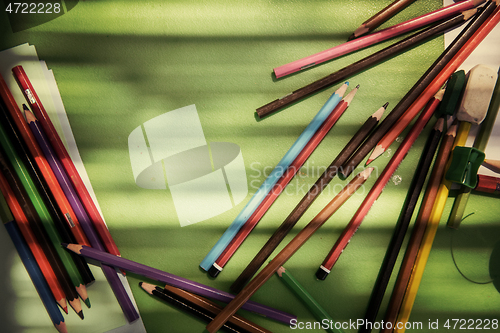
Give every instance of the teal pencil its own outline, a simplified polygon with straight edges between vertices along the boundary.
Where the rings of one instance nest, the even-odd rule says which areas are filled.
[[[322,328],[329,332],[334,333],[344,333],[339,326],[340,323],[336,323],[331,317],[324,309],[310,294],[290,273],[290,272],[282,266],[276,272],[281,279],[288,288],[298,297],[314,316],[321,324]]]

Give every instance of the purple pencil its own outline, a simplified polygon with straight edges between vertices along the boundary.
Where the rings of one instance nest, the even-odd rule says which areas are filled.
[[[167,284],[171,286],[191,292],[195,294],[223,302],[228,303],[234,298],[234,295],[199,283],[194,281],[141,264],[97,249],[77,244],[61,244],[66,248],[80,255],[100,262],[118,268]],[[268,307],[252,301],[247,301],[242,308],[265,316],[272,319],[289,324],[291,319],[296,319],[296,316]]]
[[[32,132],[44,154],[62,189],[68,200],[89,241],[91,246],[104,251],[104,248],[96,233],[88,216],[82,204],[60,162],[56,156],[48,140],[40,126],[38,121],[34,115],[27,107],[23,105],[26,119]],[[117,274],[115,269],[106,265],[102,265],[102,269],[105,276],[112,289],[123,312],[128,321],[132,322],[139,318],[138,314]]]
[[[450,17],[461,12],[471,9],[486,1],[487,0],[464,0],[439,9],[393,26],[365,36],[352,40],[315,54],[278,67],[273,69],[277,78],[282,77],[319,64],[324,62],[372,45],[417,29]]]

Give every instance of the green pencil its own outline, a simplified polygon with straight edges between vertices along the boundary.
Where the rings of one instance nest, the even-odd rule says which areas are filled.
[[[49,239],[53,246],[48,248],[55,248],[55,254],[62,264],[61,275],[61,284],[66,294],[68,301],[77,314],[83,319],[83,314],[78,293],[82,293],[82,300],[87,298],[85,286],[80,274],[70,254],[59,245],[64,242],[56,229],[54,221],[47,208],[45,203],[32,178],[24,162],[14,148],[6,130],[5,130],[3,124],[0,127],[0,145],[3,149],[0,160],[1,167],[9,182],[19,182],[19,184],[14,184],[13,189],[17,188],[21,188],[25,191],[18,191],[16,194],[27,216],[31,216],[31,223],[41,223]],[[40,232],[37,237],[42,236]]]
[[[342,329],[335,327],[338,326],[334,320],[331,317],[323,308],[310,294],[282,265],[276,272],[281,279],[284,283],[304,304],[321,324],[322,328],[329,332],[336,333],[343,333]]]

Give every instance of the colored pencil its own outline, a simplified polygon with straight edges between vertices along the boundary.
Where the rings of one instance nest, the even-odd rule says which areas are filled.
[[[62,214],[63,214],[71,232],[75,238],[79,243],[88,244],[88,241],[68,201],[58,183],[40,148],[39,147],[19,109],[6,83],[0,75],[0,102],[7,121],[12,128],[17,130],[18,135],[22,140],[33,159],[54,198]]]
[[[437,93],[448,79],[458,68],[493,28],[495,23],[488,19],[497,6],[495,2],[488,1],[483,10],[478,10],[478,13],[460,33],[441,55],[396,106],[372,134],[352,156],[343,168],[343,173],[346,178],[349,175],[387,132],[397,121],[402,114],[410,107],[417,109],[423,108],[428,101]],[[483,23],[491,21],[491,23],[483,25]]]
[[[360,25],[349,38],[348,40],[351,40],[357,38],[370,32],[376,28],[410,4],[416,0],[396,0],[371,17]]]
[[[322,281],[326,278],[344,250],[360,226],[365,217],[374,203],[380,195],[382,191],[400,164],[407,155],[411,147],[418,137],[432,116],[434,109],[431,107],[426,107],[390,160],[350,221],[347,225],[326,257],[316,273],[316,277]]]
[[[61,139],[58,134],[41,102],[29,79],[22,66],[15,66],[12,71],[22,90],[29,104],[35,115],[40,122],[53,148],[67,173],[85,208],[91,220],[107,251],[116,255],[120,255],[119,251],[106,225],[79,174]]]
[[[416,169],[398,220],[394,229],[393,235],[389,244],[372,291],[366,312],[364,318],[364,322],[375,322],[379,310],[402,245],[423,187],[434,158],[437,149],[443,133],[444,123],[444,118],[440,118],[430,133],[423,150],[418,164]],[[371,332],[372,328],[365,325],[360,329],[359,333]]]
[[[401,303],[411,272],[429,218],[432,210],[433,205],[437,197],[440,184],[444,176],[446,166],[453,146],[456,139],[457,125],[455,122],[447,131],[442,140],[422,201],[416,220],[414,223],[411,234],[397,278],[393,289],[385,316],[385,320],[395,323],[397,312]]]
[[[474,8],[486,0],[464,0],[436,10],[434,11],[406,21],[382,30],[341,44],[329,49],[275,68],[274,72],[277,78],[281,77],[315,66],[324,62],[361,49],[403,34],[412,31],[448,18],[461,12]]]
[[[235,297],[228,293],[179,276],[120,257],[108,253],[97,249],[77,244],[61,244],[67,249],[83,256],[117,268],[123,269],[130,272],[191,292],[195,294],[215,300],[228,303]],[[254,302],[248,301],[242,308],[288,324],[290,320],[296,318],[295,316]]]
[[[500,194],[500,178],[498,177],[494,177],[486,175],[478,174],[478,182],[474,190],[475,191],[486,193],[495,194],[497,195]]]
[[[491,99],[487,108],[487,113],[480,127],[473,144],[473,147],[484,152],[490,137],[500,106],[500,80],[497,75],[496,84]],[[470,188],[463,186],[460,187],[459,192],[455,198],[450,215],[448,219],[447,225],[452,228],[458,228],[462,220],[471,190]],[[475,114],[480,107],[481,106],[474,102]],[[482,81],[485,81],[483,77]],[[484,96],[483,98],[488,98]]]
[[[382,62],[424,42],[449,30],[457,27],[465,23],[476,10],[474,9],[458,15],[448,20],[425,29],[410,36],[379,51],[345,67],[333,73],[311,83],[267,104],[256,109],[257,115],[262,118],[273,113],[302,99],[333,85],[341,82],[354,75],[370,68]]]
[[[309,190],[302,199],[284,221],[273,234],[262,248],[233,283],[230,288],[235,292],[239,292],[243,287],[253,276],[293,227],[324,189],[336,175],[342,165],[347,159],[352,154],[378,123],[388,104],[387,103],[368,118],[343,149]]]
[[[0,127],[0,144],[3,150],[0,154],[0,167],[2,171],[31,225],[36,236],[42,245],[46,243],[44,250],[53,267],[70,305],[79,316],[83,319],[83,314],[79,297],[80,292],[82,299],[86,299],[86,289],[81,280],[81,277],[71,257],[59,246],[55,246],[56,242],[62,242],[60,236],[55,227],[54,222],[40,193],[34,183],[31,175],[18,154],[11,144],[2,124]]]
[[[299,249],[342,205],[359,187],[361,187],[368,178],[373,170],[373,168],[367,168],[354,177],[343,189],[340,193],[335,196],[316,217],[303,228],[275,257],[266,267],[262,269],[248,285],[227,305],[224,308],[206,328],[211,333],[215,332],[237,311],[241,308],[258,289]]]
[[[79,229],[79,223],[74,216],[73,210],[69,207],[71,211],[71,215],[68,213],[64,214],[60,206],[56,205],[53,199],[56,195],[45,185],[51,180],[46,180],[41,172],[39,173],[40,168],[35,167],[39,165],[33,161],[36,160],[45,159],[43,155],[33,159],[29,151],[25,148],[26,146],[17,129],[14,125],[9,116],[5,110],[3,100],[1,100],[0,111],[0,121],[4,124],[6,132],[11,141],[14,149],[18,154],[25,161],[25,165],[31,173],[32,178],[43,199],[57,229],[62,239],[70,241],[76,238],[74,233],[70,232]],[[72,256],[73,261],[77,268],[81,278],[83,279],[84,284],[89,284],[95,280],[86,262],[77,256]],[[87,297],[86,305],[91,306]],[[67,199],[64,196],[64,199],[67,203]],[[27,124],[23,121],[25,126]]]
[[[263,201],[244,225],[208,271],[211,276],[216,277],[230,258],[269,208],[309,157],[338,120],[343,114],[349,106],[359,88],[359,85],[346,95],[330,114],[321,126],[298,155],[274,186],[270,193],[265,197]]]
[[[88,237],[92,245],[103,250],[104,249],[92,228],[92,224],[77,194],[67,176],[45,135],[43,129],[39,126],[39,122],[29,110],[25,109],[26,119],[46,158],[57,177],[64,192],[68,198],[71,205],[79,221],[81,221],[82,225],[87,231]],[[138,315],[131,301],[113,268],[103,265],[104,273],[113,290],[118,301],[129,321],[131,322],[137,319]]]
[[[418,114],[420,110],[416,104],[412,104],[412,105],[399,119],[393,126],[384,136],[378,143],[372,152],[368,159],[366,163],[367,165],[375,159],[384,153],[387,149],[413,120]],[[445,90],[446,89],[442,89],[428,101],[427,105],[432,108],[436,109],[442,100]]]
[[[168,285],[163,288],[144,282],[140,282],[140,286],[148,293],[194,315],[207,322],[211,321],[222,309],[219,305],[207,299],[174,287],[168,286]],[[238,315],[233,315],[222,328],[224,331],[233,332],[269,333],[271,332],[257,325]]]
[[[325,330],[332,333],[342,333],[344,332],[340,329],[335,328],[335,321],[331,317],[326,311],[298,281],[291,274],[291,273],[281,265],[276,272],[277,274],[283,282],[301,302],[305,305],[318,321],[324,323],[325,319],[329,325]]]
[[[66,296],[62,288],[50,262],[45,254],[44,248],[40,245],[30,226],[29,222],[7,181],[1,170],[0,171],[0,189],[12,213],[17,224],[37,263],[46,281],[57,304],[68,314]]]
[[[349,84],[346,82],[334,92],[308,125],[270,174],[228,228],[218,241],[202,261],[200,265],[204,270],[208,270],[213,264],[253,213],[264,199],[269,193],[274,185],[284,173],[313,136],[328,116],[340,102]]]
[[[140,318],[129,296],[119,278],[116,271],[112,268],[103,264],[102,269],[104,274],[119,304],[122,309],[125,316],[130,323]],[[79,194],[78,197],[72,197],[73,208],[78,208],[78,211],[74,212],[86,236],[87,240],[91,246],[101,249],[104,249],[103,240],[97,235],[98,225],[91,220],[83,204],[82,198]],[[54,141],[46,140],[46,143],[51,145],[50,147],[54,148],[52,145]],[[73,187],[74,185],[74,176],[70,177]],[[56,246],[57,250],[61,249],[60,246]],[[58,154],[56,154],[59,161],[61,161]],[[64,241],[60,240],[57,244],[60,244]],[[85,302],[89,307],[89,301]],[[28,131],[32,132],[29,128]],[[63,169],[67,172],[66,168]],[[62,250],[67,253],[69,252]]]
[[[18,226],[17,226],[3,195],[0,194],[0,219],[4,225],[31,280],[55,328],[61,333],[67,333],[67,328],[62,315],[47,283],[39,267],[35,258],[31,252],[29,247],[24,239]]]
[[[485,159],[481,166],[483,166],[496,173],[500,173],[500,160],[497,160]]]

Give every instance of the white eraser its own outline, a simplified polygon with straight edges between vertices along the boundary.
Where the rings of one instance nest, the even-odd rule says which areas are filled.
[[[461,103],[457,112],[457,120],[464,121],[474,124],[480,124],[484,119],[487,113],[490,102],[497,79],[498,72],[487,66],[479,64],[472,68],[467,75],[468,77]]]

